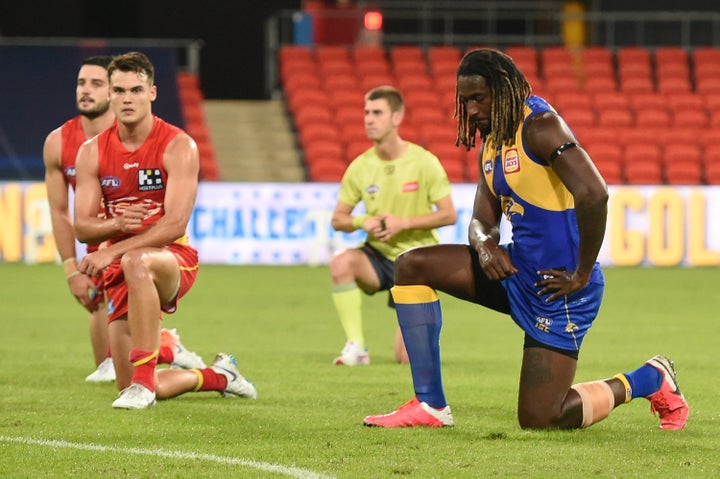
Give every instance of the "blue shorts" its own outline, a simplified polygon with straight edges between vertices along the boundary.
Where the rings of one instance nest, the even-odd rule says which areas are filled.
[[[533,343],[529,339],[575,358],[583,340],[599,311],[604,290],[604,282],[600,271],[595,276],[598,280],[590,283],[583,289],[564,298],[560,298],[550,303],[544,303],[544,297],[537,296],[537,289],[526,279],[523,283],[521,274],[516,274],[501,282],[491,281],[486,277],[479,264],[477,252],[472,247],[468,246],[475,278],[475,303],[503,313],[509,314],[514,321],[526,334],[526,345]]]
[[[522,282],[520,274],[516,274],[501,282],[507,293],[510,304],[510,314],[512,318],[522,329],[525,333],[540,343],[564,350],[573,351],[579,351],[584,337],[591,326],[599,311],[604,290],[604,284],[592,282],[579,291],[565,297],[561,297],[550,303],[545,302],[543,297],[538,296],[535,288]]]

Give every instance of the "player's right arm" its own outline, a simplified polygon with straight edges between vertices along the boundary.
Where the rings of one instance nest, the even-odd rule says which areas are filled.
[[[45,168],[45,180],[53,230],[56,245],[62,261],[76,257],[74,232],[69,210],[68,185],[62,167],[61,155],[62,147],[61,131],[59,127],[49,134],[45,141],[43,152],[43,157]]]
[[[76,162],[75,220],[74,225],[75,233],[79,241],[92,244],[99,244],[119,234],[132,231],[141,226],[142,218],[147,211],[143,205],[135,205],[127,208],[123,215],[106,219],[103,215],[99,215],[102,196],[102,191],[100,181],[98,177],[99,165],[98,146],[97,137],[85,142],[79,150]],[[129,212],[136,212],[137,209],[137,218],[130,218]]]
[[[499,246],[500,234],[499,228],[501,216],[501,210],[499,201],[491,191],[484,176],[481,172],[478,182],[478,186],[475,197],[472,217],[469,227],[469,244],[478,252],[480,265],[489,279],[494,280],[502,280],[517,272],[506,250]]]
[[[64,272],[71,292],[82,305],[91,312],[98,307],[93,304],[88,295],[88,288],[93,287],[93,283],[90,278],[79,273],[77,269],[74,231],[69,209],[68,185],[62,166],[62,138],[61,129],[59,128],[49,134],[45,141],[43,149],[43,157],[45,168],[45,181],[53,231],[56,247],[63,263]]]

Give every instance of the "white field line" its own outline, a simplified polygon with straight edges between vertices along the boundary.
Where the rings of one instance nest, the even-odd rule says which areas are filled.
[[[175,459],[203,460],[230,465],[237,465],[280,474],[299,479],[333,479],[329,476],[296,467],[290,467],[239,458],[189,452],[134,448],[116,447],[82,443],[76,443],[59,440],[48,440],[19,437],[0,436],[0,442],[7,442],[48,447],[107,452],[154,456]]]

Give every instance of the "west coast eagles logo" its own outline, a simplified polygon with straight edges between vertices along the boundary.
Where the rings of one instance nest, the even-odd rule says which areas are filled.
[[[164,189],[164,185],[160,168],[156,168],[154,169],[140,169],[138,172],[138,187],[139,191],[152,191]]]

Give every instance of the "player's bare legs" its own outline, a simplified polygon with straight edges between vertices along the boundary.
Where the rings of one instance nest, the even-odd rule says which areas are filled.
[[[116,383],[119,390],[123,390],[130,385],[134,371],[134,367],[128,358],[129,351],[132,349],[132,341],[126,315],[109,323],[108,327],[108,331],[111,353],[116,374]]]
[[[547,349],[531,347],[524,350],[520,377],[518,411],[518,417],[521,427],[534,429],[555,428],[567,429],[580,427],[582,420],[582,403],[577,392],[570,389],[575,375],[577,360],[562,354]]]
[[[94,358],[96,366],[106,359],[108,350],[108,338],[107,315],[107,303],[103,301],[99,305],[97,310],[89,315],[89,329]]]
[[[122,258],[121,264],[128,289],[128,307],[129,324],[133,339],[133,347],[145,350],[152,351],[158,348],[160,335],[160,320],[159,313],[162,303],[166,303],[172,300],[177,293],[180,277],[179,265],[174,255],[167,250],[151,248],[145,248],[126,253]]]

